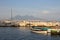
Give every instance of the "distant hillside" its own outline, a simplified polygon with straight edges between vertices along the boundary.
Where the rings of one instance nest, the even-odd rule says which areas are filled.
[[[29,15],[22,16],[18,15],[12,18],[15,20],[43,20],[43,19],[32,16],[27,16]]]

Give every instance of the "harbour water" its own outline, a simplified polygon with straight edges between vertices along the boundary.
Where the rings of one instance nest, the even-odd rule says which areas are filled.
[[[55,36],[41,34],[32,33],[30,29],[27,27],[28,28],[24,27],[0,27],[0,40],[60,40],[60,36],[58,35],[53,35]]]

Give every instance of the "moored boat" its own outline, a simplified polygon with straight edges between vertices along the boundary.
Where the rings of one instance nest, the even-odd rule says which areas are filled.
[[[43,35],[43,33],[47,34],[47,32],[48,28],[46,27],[42,27],[36,26],[32,26],[31,30],[33,31],[31,32],[38,33],[42,33]]]

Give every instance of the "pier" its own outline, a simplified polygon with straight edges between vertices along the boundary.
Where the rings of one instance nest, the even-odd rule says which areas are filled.
[[[0,27],[19,27],[19,23],[18,25],[17,21],[13,21],[7,20],[2,20],[4,21],[0,21]]]

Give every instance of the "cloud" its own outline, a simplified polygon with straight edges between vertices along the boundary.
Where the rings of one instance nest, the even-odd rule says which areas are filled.
[[[48,14],[50,12],[46,10],[45,10],[41,12],[44,14]]]

